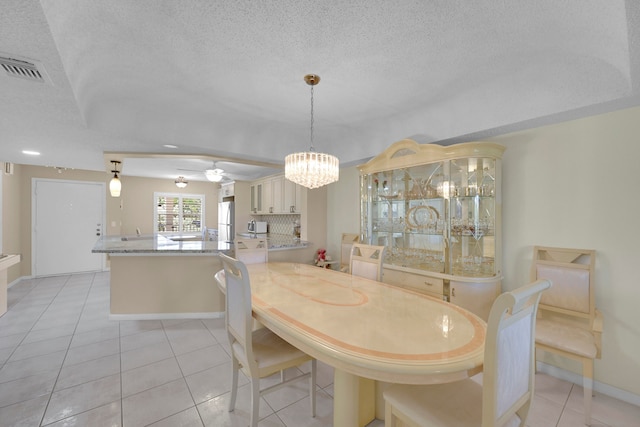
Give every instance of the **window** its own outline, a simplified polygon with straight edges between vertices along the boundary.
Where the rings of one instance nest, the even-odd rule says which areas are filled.
[[[191,194],[154,193],[154,221],[157,233],[188,232],[202,232],[205,226],[204,221],[204,195]]]

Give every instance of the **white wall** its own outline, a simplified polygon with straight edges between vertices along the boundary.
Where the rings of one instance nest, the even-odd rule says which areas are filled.
[[[533,245],[541,245],[596,249],[596,305],[604,315],[604,323],[602,359],[595,362],[595,378],[597,382],[640,396],[640,285],[635,263],[640,264],[640,249],[635,245],[640,232],[640,147],[640,107],[627,110],[501,136],[490,139],[507,147],[503,159],[503,259],[504,273],[503,290],[513,289],[528,281]],[[357,168],[341,170],[340,181],[329,187],[328,210],[328,248],[337,254],[341,231],[359,231],[359,185]],[[580,373],[578,365],[554,357],[544,357],[544,362]]]

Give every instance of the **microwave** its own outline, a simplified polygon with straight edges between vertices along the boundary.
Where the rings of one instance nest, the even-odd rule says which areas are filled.
[[[248,224],[248,231],[252,233],[267,233],[267,224],[269,224],[265,221],[250,221]]]

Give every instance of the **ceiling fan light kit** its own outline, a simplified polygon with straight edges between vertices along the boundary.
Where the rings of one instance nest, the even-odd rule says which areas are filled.
[[[212,182],[220,182],[223,178],[222,172],[223,174],[224,170],[217,168],[213,168],[215,169],[208,169],[205,171],[205,175],[208,180]]]
[[[287,155],[285,159],[285,178],[295,183],[311,189],[318,188],[336,181],[339,179],[339,160],[334,156],[329,154],[316,152],[314,147],[313,140],[314,113],[313,106],[313,87],[319,83],[320,77],[314,74],[309,74],[304,77],[305,82],[311,86],[311,110],[310,133],[310,148],[308,152],[300,152]]]

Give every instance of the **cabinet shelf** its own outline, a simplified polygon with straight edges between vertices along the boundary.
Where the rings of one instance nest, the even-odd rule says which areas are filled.
[[[418,202],[422,201],[424,202],[443,201],[446,199],[442,197],[423,197],[419,198],[393,198],[389,199],[383,198],[373,198],[372,203],[388,203],[392,202],[397,203],[414,202]],[[465,196],[460,196],[460,198],[465,198]],[[473,196],[467,196],[470,198]],[[484,197],[486,196],[481,196]]]

